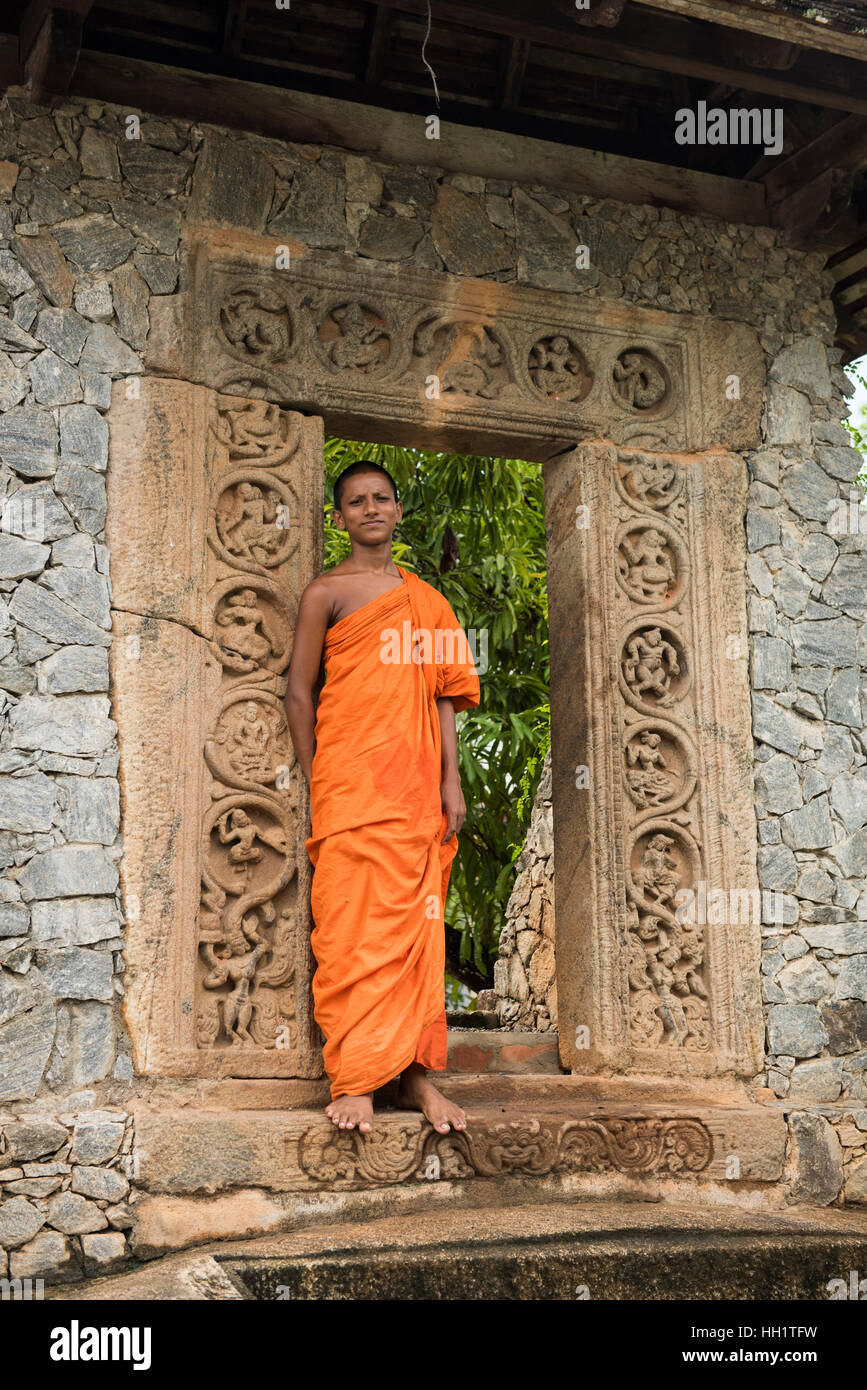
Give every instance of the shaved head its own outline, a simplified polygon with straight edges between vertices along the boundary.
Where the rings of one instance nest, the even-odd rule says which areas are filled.
[[[333,484],[333,505],[337,510],[341,510],[341,503],[346,485],[351,478],[359,474],[378,473],[386,479],[392,490],[396,502],[398,498],[398,492],[396,483],[386,469],[379,464],[371,460],[359,460],[347,466],[339,475]]]

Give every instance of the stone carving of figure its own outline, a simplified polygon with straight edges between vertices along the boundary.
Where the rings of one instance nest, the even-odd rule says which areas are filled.
[[[703,998],[707,998],[707,991],[698,971],[703,963],[704,953],[703,931],[696,923],[683,922],[678,925],[677,940],[679,952],[679,959],[673,966],[674,981],[672,987],[676,993],[684,996],[691,993]]]
[[[675,1044],[703,1048],[708,1045],[706,1004],[707,990],[699,972],[704,958],[704,940],[701,928],[693,923],[671,922],[651,913],[639,913],[634,903],[629,903],[630,938],[629,979],[633,1000],[632,1021],[633,1034],[639,1047],[662,1040],[655,1035],[658,1027]],[[668,853],[673,841],[665,834],[657,834],[650,842],[643,857],[642,874],[645,893],[655,896],[654,884],[661,885],[660,901],[671,896],[679,880],[675,874],[676,862]]]
[[[271,774],[270,745],[272,730],[255,701],[247,701],[239,718],[229,736],[227,753],[230,764],[237,773],[250,779],[266,780]]]
[[[651,730],[643,730],[637,739],[627,743],[625,750],[628,764],[627,781],[631,795],[639,806],[659,805],[670,797],[678,780],[677,774],[667,767],[664,755],[660,747],[661,735]]]
[[[282,420],[279,408],[273,403],[255,400],[239,409],[225,409],[220,411],[220,419],[228,428],[228,439],[231,459],[261,459],[272,451],[275,446],[283,445]]]
[[[634,634],[627,645],[627,657],[622,661],[625,680],[635,696],[640,697],[648,690],[665,702],[669,701],[669,688],[672,677],[680,673],[680,667],[674,646],[663,638],[660,629],[656,628]]]
[[[677,861],[669,852],[675,841],[671,837],[659,832],[652,836],[644,851],[641,867],[641,883],[646,896],[653,899],[661,907],[668,906],[680,884],[680,874]]]
[[[454,361],[445,370],[442,380],[445,388],[489,399],[498,393],[494,383],[492,369],[502,364],[503,356],[501,346],[484,329],[479,335],[473,337],[468,359],[464,361]]]
[[[415,356],[424,356],[434,351],[438,334],[445,332],[445,346],[440,351],[440,364],[437,371],[443,391],[455,391],[488,399],[497,395],[500,388],[495,379],[495,370],[504,364],[504,356],[502,346],[484,325],[471,322],[446,322],[437,318],[425,324],[416,333],[414,345]]]
[[[260,932],[258,914],[253,912],[243,918],[240,932],[236,932],[219,954],[211,943],[205,943],[202,948],[210,968],[203,980],[204,987],[215,990],[228,983],[232,984],[229,992],[218,1001],[223,1030],[232,1044],[255,1044],[249,1028],[254,1006],[249,994],[259,960],[270,949],[268,941]]]
[[[257,592],[251,588],[227,595],[222,608],[215,615],[215,624],[227,630],[221,646],[225,662],[233,669],[248,672],[261,665],[279,650],[279,644],[264,613],[259,609]]]
[[[573,348],[566,335],[555,335],[547,339],[541,339],[534,346],[530,355],[530,374],[537,388],[548,396],[575,395],[581,388],[585,379],[584,365],[580,356]]]
[[[631,490],[638,501],[643,502],[649,499],[656,504],[664,503],[667,495],[676,479],[676,466],[671,460],[659,456],[627,454],[623,457],[632,459],[628,466],[624,466],[624,476],[628,480]]]
[[[215,824],[221,843],[229,846],[228,857],[236,873],[240,876],[246,878],[249,872],[249,865],[262,859],[262,850],[256,846],[255,841],[259,836],[258,828],[242,808],[236,807],[225,813]]]
[[[222,328],[227,339],[233,346],[240,347],[251,356],[276,359],[285,355],[290,345],[290,335],[285,306],[275,297],[257,291],[243,290],[232,296],[220,312]]]
[[[234,506],[231,514],[224,512],[218,515],[218,524],[221,536],[226,547],[232,554],[246,556],[262,564],[279,548],[282,538],[275,524],[277,513],[277,494],[272,491],[265,495],[261,488],[247,481],[241,481],[234,490]]]
[[[621,553],[618,558],[621,574],[631,588],[647,599],[664,597],[670,585],[675,582],[676,574],[667,550],[668,540],[659,530],[651,528],[645,531],[624,536],[620,549]]]
[[[667,931],[659,923],[659,919],[649,918],[648,922],[657,924],[659,929],[654,940],[645,942],[648,958],[648,974],[655,988],[659,1001],[658,1011],[665,1032],[672,1034],[677,1041],[684,1040],[689,1030],[682,1005],[673,988],[675,977],[671,967],[678,955],[677,947],[672,945]]]
[[[619,395],[631,406],[641,409],[648,409],[660,402],[666,394],[665,378],[659,364],[646,352],[624,352],[615,363],[613,372]]]
[[[670,924],[655,916],[644,916],[636,933],[642,939],[647,959],[647,973],[663,999],[671,993],[684,998],[692,994],[707,999],[707,990],[698,972],[703,962],[704,946],[702,929],[694,924],[675,923]],[[674,1009],[675,1014],[682,1015],[682,1011]]]
[[[331,316],[341,329],[341,336],[330,345],[329,353],[332,361],[340,368],[351,368],[364,370],[382,361],[382,352],[378,341],[384,337],[384,330],[375,322],[369,322],[363,307],[358,301],[352,301],[345,305],[332,309]]]
[[[214,823],[221,843],[229,846],[228,857],[237,876],[247,878],[249,865],[261,861],[264,852],[254,843],[258,840],[280,854],[288,854],[289,847],[285,832],[281,826],[267,826],[263,829],[256,824],[242,807],[234,807],[227,811]]]

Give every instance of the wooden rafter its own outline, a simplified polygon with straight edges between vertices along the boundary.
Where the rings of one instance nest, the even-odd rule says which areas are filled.
[[[864,93],[865,70],[854,63],[829,62],[820,55],[804,54],[792,76],[763,67],[746,71],[742,65],[708,51],[703,36],[684,25],[670,26],[661,23],[638,6],[628,27],[625,21],[611,31],[584,28],[555,13],[530,14],[522,0],[436,0],[436,19],[443,25],[453,24],[527,40],[535,44],[562,49],[713,82],[727,82],[732,88],[792,101],[802,101],[867,115],[867,97]],[[427,0],[377,0],[392,9],[427,17]],[[867,40],[861,40],[859,57],[867,61]]]
[[[48,0],[32,0],[22,15],[19,28],[19,60],[33,100],[38,104],[63,98],[67,92],[79,59],[84,22],[93,0],[62,0],[61,4]]]
[[[793,244],[813,244],[844,245],[858,233],[856,215],[851,205],[855,173],[867,159],[867,119],[851,115],[839,121],[830,129],[812,139],[781,161],[776,161],[761,176],[767,192],[769,213],[772,224],[784,228]]]
[[[845,245],[857,233],[857,221],[851,205],[852,187],[852,174],[847,169],[825,169],[808,182],[797,186],[787,196],[773,204],[769,209],[772,224],[785,231],[791,244],[800,246],[837,245]]]
[[[763,177],[770,205],[788,196],[831,168],[853,172],[867,163],[867,119],[853,115],[843,119],[785,159],[776,163]]]
[[[226,0],[225,6],[221,52],[227,58],[236,59],[241,53],[248,0]]]
[[[518,106],[531,45],[527,40],[511,38],[502,40],[506,47],[502,89],[500,94],[499,105],[502,110],[512,110]]]
[[[726,0],[631,0],[631,4],[688,18],[699,19],[797,44],[807,50],[819,50],[863,60],[867,46],[867,12],[858,29],[857,10],[854,3],[849,7],[853,22],[848,29],[841,26],[839,7],[825,0],[814,0],[810,7],[811,18],[793,14],[791,8],[781,0]]]
[[[376,86],[382,81],[391,16],[387,8],[377,4],[372,19],[363,79],[369,86]]]

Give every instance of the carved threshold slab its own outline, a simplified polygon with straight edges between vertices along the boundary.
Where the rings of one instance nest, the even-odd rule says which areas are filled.
[[[546,465],[552,672],[553,789],[556,879],[556,934],[561,1060],[576,1071],[612,1068],[615,1072],[754,1075],[761,1067],[763,1029],[758,989],[762,908],[756,875],[743,528],[746,482],[743,460],[729,454],[675,455],[590,443]]]
[[[731,1180],[733,1155],[737,1158],[737,1177],[754,1181],[775,1181],[781,1176],[786,1130],[784,1118],[758,1108],[643,1106],[541,1108],[523,1107],[504,1120],[501,1109],[477,1109],[470,1104],[465,1134],[438,1135],[424,1119],[393,1112],[377,1112],[377,1129],[368,1135],[337,1131],[320,1112],[208,1112],[136,1110],[135,1183],[146,1192],[172,1194],[214,1193],[238,1187],[283,1191],[483,1178],[602,1174]]]
[[[275,239],[193,227],[186,230],[187,289],[181,294],[151,300],[152,327],[147,356],[148,370],[203,383],[225,393],[253,396],[324,415],[327,431],[359,438],[432,447],[451,447],[543,459],[580,440],[600,436],[657,448],[758,447],[764,361],[755,333],[745,325],[420,270],[319,251],[291,242],[289,268],[275,268]]]

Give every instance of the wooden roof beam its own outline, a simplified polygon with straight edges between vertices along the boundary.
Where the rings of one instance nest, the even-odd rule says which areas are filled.
[[[521,90],[531,46],[527,40],[511,38],[503,41],[507,45],[502,87],[498,106],[503,110],[514,110],[519,104]]]
[[[827,267],[833,271],[840,267],[845,266],[856,259],[865,258],[863,262],[866,271],[867,269],[867,231],[857,240],[833,255],[828,259]]]
[[[368,85],[375,86],[381,82],[385,64],[386,48],[391,18],[390,11],[377,3],[370,30],[370,35],[363,79]]]
[[[847,311],[846,306],[837,302],[836,306],[837,332],[835,338],[835,345],[843,349],[844,354],[841,365],[845,365],[862,356],[867,352],[867,323],[858,323]]]
[[[64,0],[60,5],[47,0],[31,0],[21,19],[19,27],[19,61],[23,66],[32,101],[38,104],[61,100],[66,96],[79,59],[84,22],[93,0]]]
[[[243,35],[246,18],[248,0],[226,0],[223,25],[223,33],[221,51],[224,57],[231,59],[236,59],[240,56],[243,40]]]
[[[867,159],[867,120],[857,115],[841,120],[765,173],[761,181],[766,187],[771,224],[785,229],[795,245],[820,244],[843,248],[858,235],[857,215],[852,204],[855,175]]]
[[[825,170],[807,183],[797,187],[784,198],[769,207],[771,224],[785,231],[790,245],[805,247],[828,246],[839,247],[848,244],[858,232],[857,216],[852,205],[853,178],[852,171],[834,168]]]
[[[814,49],[863,60],[867,55],[867,14],[861,24],[855,19],[848,30],[841,27],[839,7],[824,0],[814,0],[810,7],[813,17],[809,19],[793,14],[790,7],[779,0],[630,0],[630,5],[665,12],[685,18],[698,19],[797,44],[806,50]],[[853,16],[856,12],[854,3],[851,7]]]
[[[775,165],[764,176],[762,180],[767,190],[769,205],[780,200],[822,173],[834,168],[855,172],[867,162],[867,120],[862,116],[852,115],[838,121],[829,129]]]
[[[857,218],[852,203],[855,174],[867,159],[867,120],[859,116],[848,116],[769,169],[760,180],[766,187],[771,224],[787,230],[794,245],[818,244],[840,247],[848,244],[858,232]]]
[[[529,17],[523,0],[436,0],[435,21],[527,40],[533,44],[575,51],[647,69],[651,68],[713,82],[725,82],[738,90],[867,115],[867,96],[862,95],[865,70],[850,63],[848,75],[838,62],[817,71],[817,64],[828,64],[824,58],[804,54],[792,76],[767,68],[747,69],[738,61],[726,62],[724,55],[709,53],[702,35],[686,24],[664,24],[647,12],[638,17],[643,5],[632,0],[620,26],[608,33],[598,28],[586,29],[557,12],[546,14],[544,20]],[[426,18],[428,0],[377,0],[392,9]],[[867,39],[859,40],[858,57],[867,62]]]
[[[323,143],[403,165],[428,164],[433,160],[452,171],[524,183],[544,183],[629,202],[668,206],[696,215],[762,226],[767,222],[765,187],[737,179],[525,136],[443,121],[441,140],[433,147],[418,116],[317,94],[205,74],[187,69],[85,50],[76,71],[75,94],[157,114],[165,114],[302,143]]]

